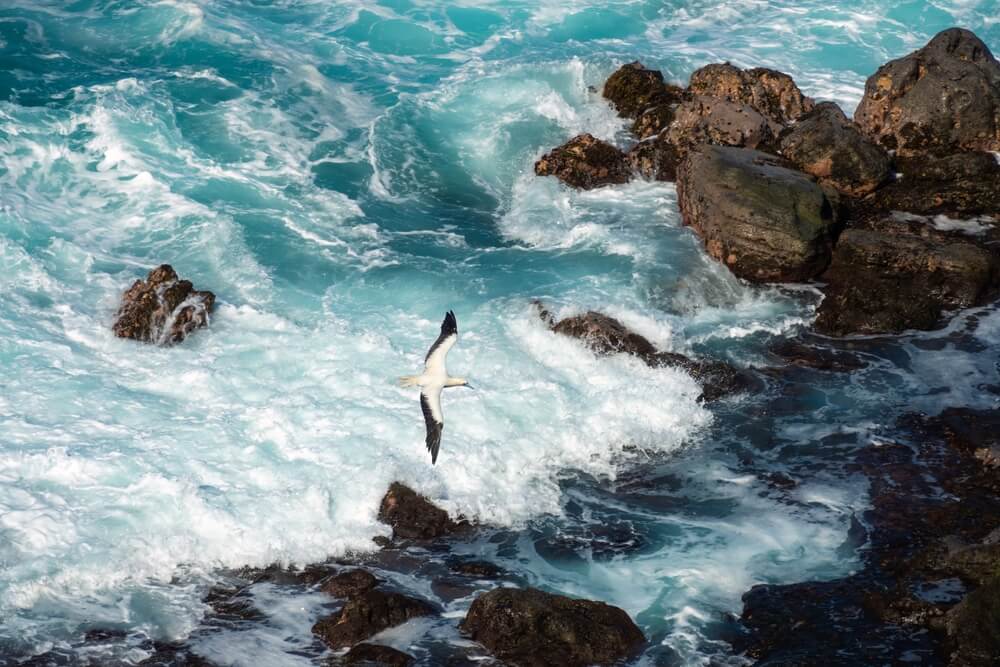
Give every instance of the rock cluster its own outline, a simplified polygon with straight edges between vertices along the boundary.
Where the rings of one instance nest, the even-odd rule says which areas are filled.
[[[165,344],[175,344],[180,342],[196,329],[207,325],[215,302],[215,295],[210,291],[196,291],[190,281],[180,280],[172,267],[165,264],[151,270],[145,280],[138,280],[123,294],[122,302],[112,328],[116,336],[150,343]]]
[[[955,28],[940,33],[920,50],[882,66],[869,80],[853,121],[834,103],[814,103],[787,74],[763,68],[743,70],[727,63],[708,65],[694,72],[686,89],[665,83],[661,74],[638,63],[626,64],[609,78],[602,92],[622,116],[635,119],[632,129],[638,140],[627,152],[583,134],[539,161],[535,171],[581,188],[620,183],[633,176],[676,182],[683,221],[702,239],[709,254],[744,279],[753,282],[820,282],[826,295],[816,322],[817,330],[828,335],[878,334],[939,327],[952,310],[986,304],[1000,294],[1000,163],[990,151],[1000,151],[1000,65],[983,42],[968,30]]]

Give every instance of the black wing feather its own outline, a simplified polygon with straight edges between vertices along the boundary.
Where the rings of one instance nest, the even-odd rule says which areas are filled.
[[[445,316],[441,326],[441,331],[439,336],[428,351],[425,357],[425,363],[437,348],[449,337],[458,333],[457,322],[453,311],[448,311]]]
[[[438,422],[434,417],[432,411],[425,395],[421,393],[420,403],[425,420],[426,430],[426,446],[432,457],[432,465],[436,463],[441,441],[443,427],[443,423]]]

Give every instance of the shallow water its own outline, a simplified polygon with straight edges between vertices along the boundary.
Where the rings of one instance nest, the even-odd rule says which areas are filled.
[[[933,2],[517,2],[154,2],[6,0],[0,14],[0,655],[24,656],[57,649],[71,661],[136,662],[149,653],[147,640],[187,640],[196,652],[221,664],[311,664],[322,654],[308,627],[331,603],[319,594],[267,584],[251,591],[266,620],[233,628],[203,627],[203,596],[227,568],[313,562],[373,549],[378,500],[396,478],[491,529],[455,551],[492,559],[534,586],[615,603],[630,612],[653,642],[641,664],[700,664],[728,653],[723,625],[751,584],[837,577],[856,567],[857,553],[844,545],[851,521],[866,506],[865,483],[844,465],[852,451],[877,439],[900,411],[996,405],[1000,314],[987,308],[933,334],[850,343],[869,367],[849,375],[800,370],[765,375],[760,391],[706,408],[691,377],[622,357],[597,359],[580,345],[547,332],[529,303],[542,298],[559,316],[594,308],[617,317],[664,349],[726,358],[742,366],[772,366],[767,345],[809,323],[819,296],[809,289],[748,287],[708,260],[679,219],[673,185],[640,182],[580,194],[532,174],[531,164],[544,150],[583,130],[626,145],[625,125],[593,91],[618,64],[638,58],[679,82],[708,61],[770,66],[791,73],[806,93],[854,109],[869,73],[953,24],[964,25],[1000,51],[997,0]],[[112,337],[109,327],[122,290],[161,261],[220,298],[210,326],[175,349],[144,347]],[[447,427],[438,466],[429,466],[415,396],[394,378],[416,370],[447,309],[456,310],[462,336],[448,363],[478,388],[445,396]],[[391,630],[384,639],[431,664],[463,643],[454,626],[471,600],[438,597],[421,572],[428,566],[375,564],[394,584],[447,605],[444,619]],[[93,627],[124,630],[127,640],[74,649]],[[769,473],[787,472],[800,483],[786,492],[765,483]]]

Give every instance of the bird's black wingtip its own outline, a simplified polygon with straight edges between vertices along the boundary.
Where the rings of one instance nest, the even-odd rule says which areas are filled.
[[[442,323],[442,333],[446,335],[453,333],[457,333],[457,321],[453,311],[449,310],[446,314]]]

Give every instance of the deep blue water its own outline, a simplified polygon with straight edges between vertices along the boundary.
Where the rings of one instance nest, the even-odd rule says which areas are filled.
[[[532,175],[532,163],[542,152],[583,130],[627,146],[626,126],[593,91],[616,66],[638,58],[680,83],[702,64],[726,60],[788,71],[809,96],[837,101],[850,114],[877,65],[918,48],[940,29],[962,24],[1000,51],[998,0],[801,2],[501,1],[268,2],[76,0],[2,0],[0,24],[0,654],[23,655],[73,647],[87,628],[118,628],[134,639],[183,640],[218,664],[311,664],[309,625],[331,602],[320,594],[257,587],[254,598],[268,622],[205,633],[201,598],[226,567],[309,562],[373,548],[378,500],[397,478],[497,532],[457,549],[494,560],[536,586],[623,606],[653,640],[642,664],[700,664],[727,651],[716,627],[753,583],[836,577],[857,566],[857,551],[843,547],[850,522],[866,508],[865,482],[843,466],[857,447],[871,445],[901,411],[955,405],[994,406],[1000,315],[989,309],[937,333],[855,343],[869,367],[849,375],[796,371],[771,380],[758,392],[706,409],[691,378],[624,358],[596,358],[578,344],[547,332],[529,303],[540,297],[562,316],[593,308],[614,315],[667,350],[725,358],[741,366],[773,366],[767,345],[808,325],[819,297],[812,289],[745,286],[705,257],[695,237],[680,225],[673,185],[640,182],[582,193]],[[163,261],[220,299],[210,327],[176,348],[146,347],[113,338],[109,327],[123,288]],[[447,309],[456,310],[462,337],[448,363],[479,389],[445,396],[446,436],[437,467],[429,466],[416,396],[393,381],[418,369]],[[447,600],[441,620],[411,624],[382,638],[429,664],[460,639],[455,626],[471,599]],[[148,653],[132,640],[92,659],[133,663]],[[768,471],[788,471],[801,483],[792,491],[776,491],[760,479]],[[424,579],[395,571],[393,584],[435,599]]]

